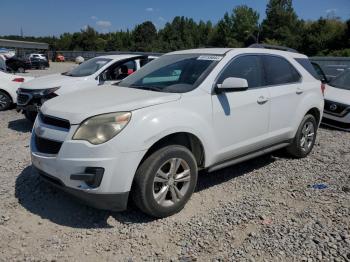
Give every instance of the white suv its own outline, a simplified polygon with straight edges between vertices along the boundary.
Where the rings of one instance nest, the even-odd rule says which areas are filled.
[[[190,198],[196,186],[198,169],[212,171],[285,147],[292,156],[299,158],[306,157],[313,148],[319,123],[323,113],[324,101],[320,81],[316,80],[295,58],[308,59],[303,54],[259,48],[240,49],[204,49],[181,51],[170,53],[148,64],[116,86],[84,91],[52,99],[44,104],[34,126],[31,141],[32,163],[42,177],[95,207],[112,210],[125,210],[130,195],[141,210],[152,216],[165,217],[180,211]]]

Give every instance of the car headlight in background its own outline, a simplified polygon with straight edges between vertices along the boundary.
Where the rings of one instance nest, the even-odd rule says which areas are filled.
[[[96,145],[104,143],[108,141],[114,137],[124,129],[124,128],[129,122],[131,118],[131,112],[118,112],[116,113],[111,113],[95,116],[88,119],[83,122],[79,127],[73,136],[73,140],[86,140],[92,144]]]
[[[61,87],[59,86],[57,87],[56,87],[45,89],[40,92],[41,95],[46,96],[53,93],[59,89]]]

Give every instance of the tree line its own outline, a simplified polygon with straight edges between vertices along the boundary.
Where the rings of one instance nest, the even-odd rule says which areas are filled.
[[[43,42],[49,43],[50,50],[105,51],[129,51],[152,52],[165,52],[182,49],[205,47],[245,47],[255,43],[263,43],[287,46],[298,50],[310,56],[319,55],[350,56],[350,20],[344,21],[334,16],[321,17],[314,21],[300,19],[293,8],[292,0],[269,0],[266,9],[266,18],[259,23],[260,13],[245,5],[237,6],[230,13],[226,12],[223,17],[215,25],[210,21],[195,21],[191,18],[177,16],[170,22],[166,23],[164,27],[158,30],[150,20],[138,25],[132,30],[121,31],[106,33],[100,33],[90,26],[79,32],[62,34],[58,37],[54,36],[40,37],[2,36],[7,39]]]

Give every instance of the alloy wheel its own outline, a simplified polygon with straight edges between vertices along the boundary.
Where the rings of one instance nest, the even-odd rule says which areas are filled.
[[[160,205],[164,207],[168,207],[174,205],[180,201],[181,201],[188,191],[190,186],[191,175],[191,171],[189,166],[185,160],[178,158],[173,158],[166,161],[158,170],[154,178],[153,185],[153,195],[156,202]]]
[[[300,142],[300,147],[301,147],[303,151],[308,152],[312,147],[314,142],[315,134],[315,129],[314,125],[311,121],[307,121],[304,125],[303,129],[302,130]]]
[[[2,109],[6,107],[7,107],[8,103],[8,99],[5,95],[0,93],[0,109]]]

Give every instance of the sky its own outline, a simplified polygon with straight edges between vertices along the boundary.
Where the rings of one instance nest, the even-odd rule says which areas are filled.
[[[59,35],[65,32],[77,32],[89,25],[101,32],[111,32],[120,30],[133,29],[134,26],[147,20],[153,21],[157,28],[162,28],[166,22],[170,21],[176,16],[184,16],[192,18],[197,21],[202,20],[206,21],[210,20],[215,23],[223,16],[225,12],[230,12],[235,6],[244,4],[258,11],[262,20],[265,16],[265,11],[268,0],[179,0],[175,1],[165,0],[131,0],[127,1],[109,0],[4,0],[0,5],[0,35],[20,35],[21,27],[25,36],[36,36]],[[306,20],[314,20],[328,15],[337,16],[344,20],[350,19],[350,0],[293,0],[294,8],[298,16]]]

